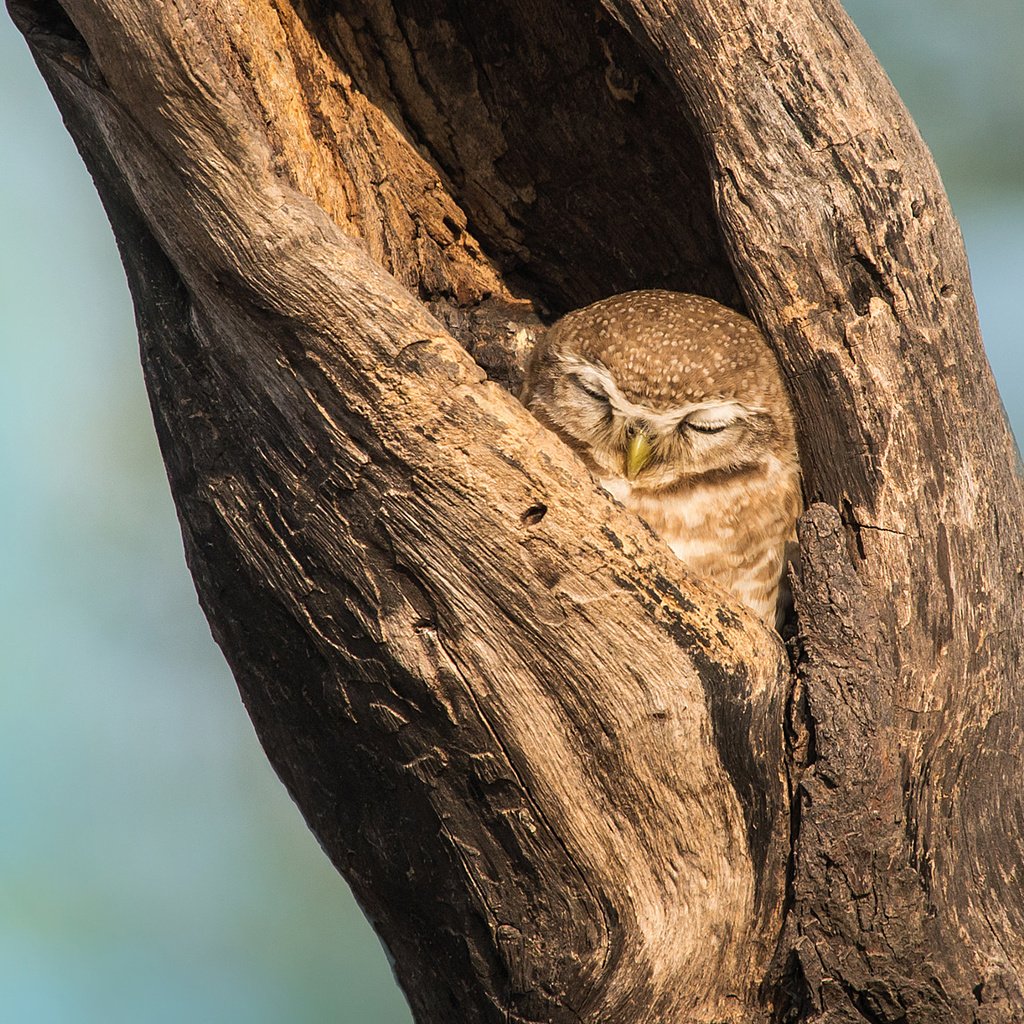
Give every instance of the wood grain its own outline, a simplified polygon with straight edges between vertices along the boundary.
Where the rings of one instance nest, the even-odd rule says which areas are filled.
[[[1023,564],[1020,475],[978,334],[962,246],[935,170],[899,100],[841,9],[826,0],[582,4],[395,2],[8,0],[106,202],[135,298],[147,385],[197,591],[272,763],[390,950],[418,1022],[1011,1021],[1021,1016],[1022,715],[1019,685]],[[795,675],[777,638],[678,563],[647,529],[599,491],[570,453],[510,397],[529,341],[552,314],[637,285],[698,291],[749,311],[777,346],[796,402],[808,496]]]

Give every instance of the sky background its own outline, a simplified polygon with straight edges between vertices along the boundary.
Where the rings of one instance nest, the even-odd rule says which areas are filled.
[[[279,1024],[408,1024],[410,1019],[379,944],[265,761],[229,674],[201,616],[187,571],[141,378],[130,301],[114,243],[95,192],[18,33],[0,12],[0,661],[0,1005],[4,1020],[29,1024]],[[892,77],[932,148],[965,234],[987,349],[1018,437],[1024,436],[1024,340],[1016,307],[1024,280],[1024,10],[1020,0],[859,0],[846,6]]]

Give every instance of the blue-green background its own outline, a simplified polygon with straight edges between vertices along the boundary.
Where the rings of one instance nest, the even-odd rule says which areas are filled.
[[[126,285],[98,199],[16,30],[0,14],[0,746],[0,1020],[29,1024],[132,1024],[155,1022],[404,1024],[410,1019],[377,941],[265,762],[231,680],[196,605],[146,403]],[[859,0],[847,6],[894,79],[935,154],[966,236],[987,347],[1018,435],[1024,436],[1024,361],[1018,304],[1024,271],[1024,8],[1020,0]]]

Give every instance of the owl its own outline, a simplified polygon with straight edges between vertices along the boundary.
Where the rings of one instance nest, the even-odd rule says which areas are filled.
[[[802,505],[793,416],[777,361],[754,322],[709,298],[660,290],[645,290],[615,295],[566,315],[546,332],[530,355],[521,398],[530,410],[575,450],[601,485],[625,506],[639,514],[695,574],[712,579],[769,624],[778,626],[786,610],[780,592],[788,551],[795,549],[795,522]]]

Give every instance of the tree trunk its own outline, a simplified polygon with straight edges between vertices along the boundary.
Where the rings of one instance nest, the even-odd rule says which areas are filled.
[[[894,91],[840,7],[823,0],[599,0],[559,5],[521,0],[220,0],[8,0],[104,198],[132,287],[152,408],[198,593],[271,761],[388,947],[418,1022],[1012,1022],[1024,1019],[1024,708],[1019,689],[1024,571],[1019,464],[980,342],[961,239],[928,154]],[[640,286],[707,294],[751,313],[777,348],[795,401],[807,499],[792,662],[776,637],[712,586],[690,576],[638,520],[601,493],[572,455],[509,395],[538,324],[600,296]]]

